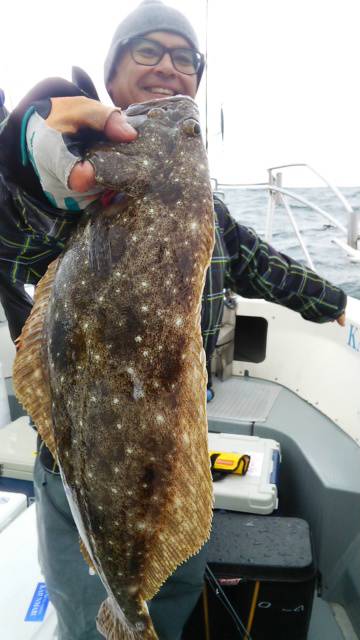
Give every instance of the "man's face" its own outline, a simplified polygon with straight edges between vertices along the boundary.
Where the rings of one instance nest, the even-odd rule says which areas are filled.
[[[197,89],[197,75],[187,75],[178,71],[173,65],[169,53],[165,53],[161,60],[154,66],[146,66],[135,63],[128,49],[121,57],[113,76],[107,88],[115,105],[125,109],[132,104],[179,94],[195,97]],[[191,48],[189,44],[182,36],[172,33],[159,31],[146,34],[146,38],[158,42],[168,48],[180,47]]]

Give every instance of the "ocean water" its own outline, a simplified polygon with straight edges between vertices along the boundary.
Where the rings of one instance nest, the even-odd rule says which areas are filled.
[[[332,240],[336,238],[346,241],[344,234],[319,214],[308,209],[298,202],[291,199],[289,202],[300,231],[314,264],[316,271],[325,278],[344,289],[347,294],[360,299],[360,262],[352,262],[342,249],[335,244]],[[254,189],[219,188],[223,193],[225,201],[233,217],[241,223],[254,229],[262,238],[265,234],[266,219],[268,198],[266,191]],[[276,205],[273,226],[273,235],[271,243],[278,250],[305,264],[306,260],[285,209],[282,205]],[[347,226],[347,214],[342,204],[334,194],[326,187],[317,188],[295,188],[290,190],[320,207]],[[360,217],[360,188],[341,188],[342,193]]]

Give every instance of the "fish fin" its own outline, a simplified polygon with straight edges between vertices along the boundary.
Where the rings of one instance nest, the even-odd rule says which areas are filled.
[[[212,496],[208,478],[204,473],[203,482],[207,492],[203,491],[201,486],[198,486],[198,495],[202,496],[203,503],[197,514],[186,506],[182,507],[182,515],[173,510],[173,522],[167,522],[162,532],[161,540],[156,540],[152,554],[151,563],[153,571],[146,572],[142,582],[142,594],[145,600],[151,600],[170,575],[181,565],[199,552],[210,537],[212,514]],[[174,491],[184,503],[188,498],[188,494],[174,484]]]
[[[49,266],[47,271],[36,287],[33,309],[23,328],[17,343],[17,352],[13,369],[13,383],[16,396],[33,420],[42,439],[52,454],[56,459],[56,450],[53,429],[49,381],[42,354],[44,321],[59,259],[55,259]]]
[[[168,507],[163,512],[158,532],[154,537],[148,557],[149,570],[145,570],[141,585],[141,596],[147,601],[152,599],[161,586],[177,567],[199,552],[210,536],[213,508],[213,490],[208,449],[208,443],[205,394],[207,378],[204,353],[201,349],[201,335],[198,327],[198,335],[193,338],[196,345],[193,354],[203,353],[201,358],[193,357],[193,367],[187,367],[181,380],[182,386],[181,393],[185,395],[179,404],[183,407],[177,426],[179,467],[173,466],[168,478],[169,500]],[[195,402],[192,387],[202,389]],[[197,425],[196,430],[192,425]]]
[[[154,628],[145,602],[143,602],[142,611],[143,620],[140,624],[141,628],[137,629],[129,623],[124,614],[117,604],[112,602],[112,599],[109,597],[101,604],[97,618],[97,627],[99,632],[103,634],[106,640],[159,640]]]
[[[84,543],[80,537],[79,543],[80,545],[80,550],[86,562],[92,570],[96,573],[97,573],[97,571],[94,564],[92,559]]]

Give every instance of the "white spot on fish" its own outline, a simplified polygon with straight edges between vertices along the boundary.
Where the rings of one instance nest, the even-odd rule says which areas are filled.
[[[126,449],[126,453],[131,454],[133,453],[133,449],[130,447],[129,447]]]
[[[112,399],[113,404],[119,404],[120,400],[119,402],[119,398],[115,397],[114,399],[113,397],[113,401]]]
[[[139,587],[137,585],[133,585],[128,587],[128,591],[130,594],[134,594],[138,591]]]
[[[176,318],[175,323],[175,325],[179,327],[180,326],[183,324],[183,319],[181,317],[177,317],[179,318]]]
[[[118,493],[118,489],[114,487],[111,487],[111,489],[112,493],[116,494]]]
[[[140,336],[136,336],[135,338],[135,342],[139,343],[142,342],[142,337]]]
[[[117,423],[116,426],[118,430],[121,430],[122,428],[122,424],[121,423]]]
[[[114,469],[115,473],[119,473],[120,469],[120,468],[116,466],[115,468],[114,466]]]
[[[146,305],[142,305],[141,308],[141,310],[145,312],[148,311],[148,306]]]
[[[163,415],[159,414],[156,416],[156,420],[159,424],[164,423],[165,420],[164,419]]]

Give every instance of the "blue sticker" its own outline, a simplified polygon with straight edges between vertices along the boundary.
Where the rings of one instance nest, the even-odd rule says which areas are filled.
[[[44,619],[46,612],[48,606],[49,600],[47,589],[45,583],[38,583],[33,597],[25,618],[25,621],[36,622],[40,622]]]

